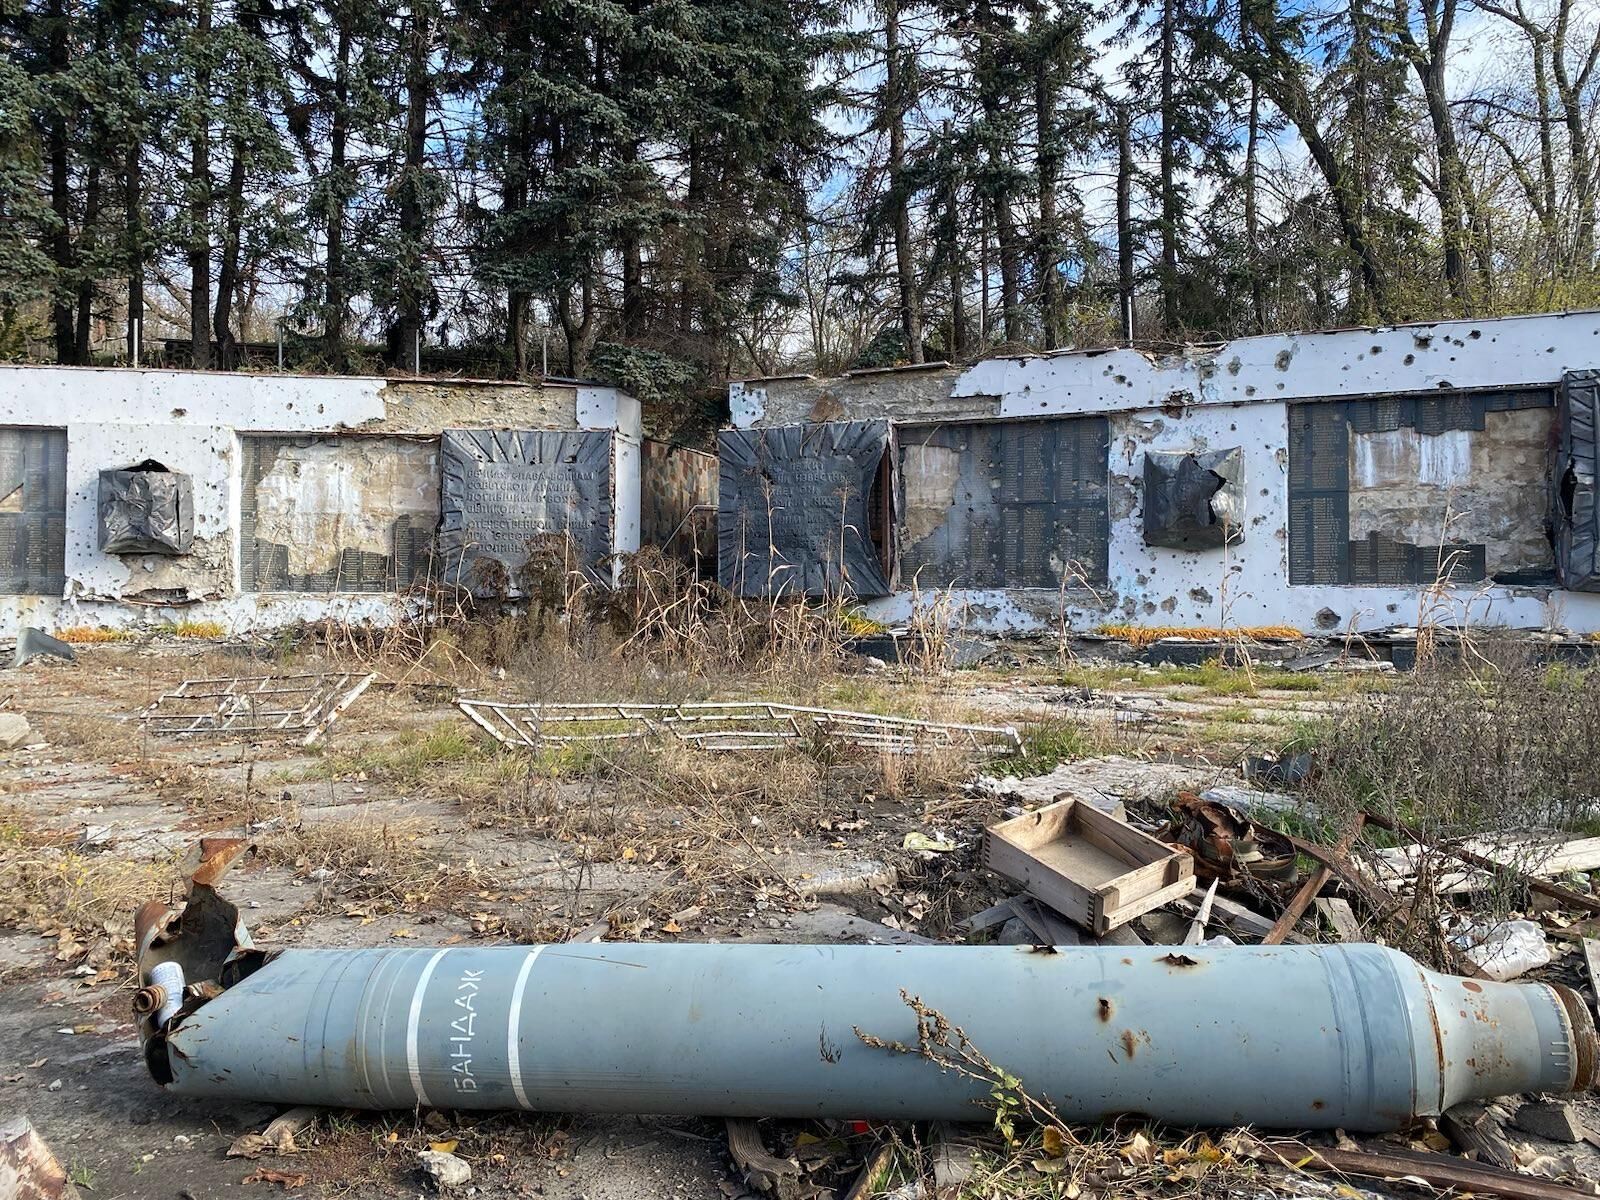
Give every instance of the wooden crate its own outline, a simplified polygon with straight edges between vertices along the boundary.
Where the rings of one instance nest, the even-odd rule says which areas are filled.
[[[1188,895],[1195,887],[1192,856],[1174,849],[1085,804],[1066,799],[989,827],[985,836],[983,857],[986,867],[1023,885],[1033,896],[1098,936],[1170,901]]]

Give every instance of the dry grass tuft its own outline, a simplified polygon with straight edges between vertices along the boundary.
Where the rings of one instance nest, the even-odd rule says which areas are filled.
[[[36,827],[19,808],[0,805],[0,926],[33,931],[58,938],[57,959],[70,962],[87,956],[98,965],[128,962],[132,952],[132,913],[143,901],[166,896],[172,891],[173,865],[170,861],[139,861],[79,852],[75,835]]]
[[[419,820],[383,821],[361,818],[308,823],[287,812],[283,831],[261,837],[257,842],[260,857],[269,864],[289,867],[301,876],[331,883],[345,895],[358,900],[381,902],[398,909],[412,910],[444,904],[476,886],[476,869],[472,864],[458,865],[440,857],[425,840],[432,831],[428,823]]]
[[[99,626],[72,626],[57,631],[55,635],[59,640],[75,644],[102,644],[133,641],[137,639],[137,634],[131,631]]]

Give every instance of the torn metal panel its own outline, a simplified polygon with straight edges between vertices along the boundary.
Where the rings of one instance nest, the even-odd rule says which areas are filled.
[[[192,481],[188,474],[170,471],[160,463],[149,459],[133,468],[100,471],[98,493],[98,543],[102,552],[112,554],[142,554],[181,555],[189,552],[194,536],[194,507]]]
[[[1288,484],[1290,583],[1425,587],[1441,577],[1457,583],[1491,580],[1515,583],[1549,582],[1553,565],[1546,538],[1544,468],[1550,425],[1550,389],[1535,388],[1496,392],[1411,395],[1291,405]]]
[[[241,576],[244,591],[353,592],[394,592],[428,575],[439,511],[438,447],[435,441],[392,437],[289,437],[249,435],[241,437],[242,467],[240,506]]]
[[[887,529],[875,540],[874,531],[888,524],[874,506],[890,498],[880,482],[890,443],[890,426],[883,421],[857,421],[747,430],[727,430],[719,432],[718,543],[719,577],[723,587],[741,596],[880,596],[892,590],[883,550]]]
[[[0,428],[0,594],[60,595],[65,587],[67,464],[67,437],[65,429],[23,428]]]
[[[612,463],[613,434],[608,431],[574,432],[447,429],[442,438],[442,477],[439,549],[447,578],[481,595],[519,595],[522,591],[520,576],[536,541],[551,534],[567,538],[578,560],[572,566],[594,580],[602,579],[601,566],[613,552],[614,486]]]
[[[552,744],[620,742],[665,735],[711,751],[769,751],[794,745],[832,742],[861,749],[906,753],[956,746],[984,753],[1011,753],[1022,747],[1015,727],[934,722],[864,713],[763,702],[708,702],[673,704],[629,703],[585,703],[551,704],[502,702],[462,697],[456,703],[467,716],[501,743],[536,748]]]
[[[903,426],[898,430],[902,519],[902,576],[926,587],[1060,588],[1105,583],[1109,570],[1109,431],[1103,416],[1044,420]]]
[[[1242,540],[1245,502],[1243,456],[1241,448],[1233,447],[1201,453],[1146,451],[1144,466],[1144,539],[1147,544],[1179,549],[1215,548]]]
[[[303,733],[302,745],[313,745],[375,679],[375,674],[334,673],[184,680],[175,690],[160,697],[139,716],[149,731],[158,736],[258,736],[278,732]]]
[[[1556,424],[1557,434],[1550,474],[1550,512],[1557,577],[1562,587],[1577,591],[1600,591],[1600,505],[1597,501],[1597,490],[1600,486],[1600,371],[1591,370],[1566,374],[1559,391]]]
[[[1205,947],[1087,946],[1047,955],[1029,947],[614,943],[417,949],[288,949],[268,956],[228,941],[238,911],[198,882],[177,914],[156,903],[139,914],[141,983],[165,962],[177,964],[185,979],[179,1011],[160,1022],[144,1014],[139,1025],[151,1075],[174,1095],[341,1107],[660,1113],[787,1118],[970,1119],[985,1111],[990,1085],[940,1058],[959,1055],[906,1000],[913,996],[1070,1122],[1095,1122],[1127,1111],[1178,1124],[1390,1131],[1467,1100],[1512,1093],[1582,1091],[1595,1081],[1595,1022],[1578,995],[1560,986],[1467,980],[1437,974],[1385,946]]]

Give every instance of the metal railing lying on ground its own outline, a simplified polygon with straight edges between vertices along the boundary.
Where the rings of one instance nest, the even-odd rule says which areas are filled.
[[[375,675],[336,672],[226,678],[189,679],[156,700],[139,717],[151,734],[169,737],[236,736],[305,731],[302,745],[311,745],[373,682]]]
[[[664,735],[712,751],[765,751],[808,742],[834,742],[862,749],[909,753],[955,746],[995,755],[1021,749],[1021,739],[1014,727],[959,724],[767,702],[623,703],[525,703],[461,697],[456,704],[470,719],[503,744],[537,748],[547,745],[616,742]]]

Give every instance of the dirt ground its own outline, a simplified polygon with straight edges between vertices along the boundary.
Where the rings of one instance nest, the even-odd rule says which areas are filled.
[[[477,1195],[566,1198],[731,1197],[746,1194],[719,1123],[700,1120],[425,1113],[329,1115],[301,1139],[303,1153],[256,1161],[224,1156],[237,1135],[260,1128],[280,1110],[265,1105],[192,1102],[163,1094],[142,1065],[132,1013],[131,918],[137,901],[177,897],[175,857],[207,833],[251,837],[258,851],[235,866],[226,889],[264,948],[563,940],[572,937],[788,942],[959,940],[955,923],[1009,893],[975,866],[978,836],[1002,803],[967,786],[983,765],[962,759],[923,777],[878,763],[794,779],[795,805],[773,800],[789,781],[727,786],[686,761],[671,778],[528,772],[526,756],[495,748],[451,703],[452,691],[391,667],[311,751],[287,736],[157,740],[128,717],[185,678],[331,666],[315,649],[271,662],[260,649],[174,642],[81,647],[77,665],[40,662],[0,673],[0,697],[33,724],[29,745],[0,755],[0,834],[17,846],[0,923],[0,1113],[29,1116],[75,1180],[99,1198],[264,1195],[290,1184],[297,1194],[371,1196],[421,1192],[415,1152],[445,1142],[471,1164]],[[1244,691],[1216,674],[1024,666],[963,672],[939,685],[937,708],[965,719],[1038,725],[1061,743],[1055,758],[1081,760],[1088,785],[1119,798],[1238,781],[1242,755],[1277,749],[1340,700],[1344,683],[1268,679]],[[876,671],[843,676],[823,698],[844,707],[927,711],[926,684]],[[950,853],[901,849],[913,830],[958,848]],[[263,1165],[291,1176],[278,1184],[256,1174]],[[841,1153],[865,1153],[873,1134]]]

